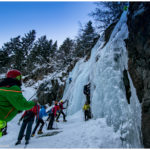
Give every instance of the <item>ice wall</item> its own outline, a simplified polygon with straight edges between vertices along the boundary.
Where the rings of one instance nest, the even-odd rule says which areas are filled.
[[[142,147],[141,142],[141,136],[140,132],[141,128],[141,107],[138,100],[132,81],[129,74],[128,74],[130,81],[131,92],[132,92],[130,100],[131,102],[129,105],[127,102],[123,81],[123,71],[125,68],[128,69],[127,64],[128,58],[124,40],[128,37],[128,28],[126,23],[127,19],[127,12],[124,12],[122,15],[120,20],[115,27],[111,35],[108,43],[104,47],[104,41],[102,36],[92,50],[91,57],[88,62],[87,60],[85,63],[83,58],[78,62],[73,70],[70,74],[72,78],[72,82],[67,84],[66,89],[64,95],[64,99],[69,99],[69,104],[68,113],[72,114],[82,109],[85,101],[85,96],[83,93],[83,88],[85,84],[89,81],[91,82],[91,103],[92,111],[94,119],[99,118],[106,118],[107,124],[109,126],[114,126],[114,132],[120,132],[120,137],[122,141],[122,147],[125,148],[131,148],[131,147],[135,148]]]

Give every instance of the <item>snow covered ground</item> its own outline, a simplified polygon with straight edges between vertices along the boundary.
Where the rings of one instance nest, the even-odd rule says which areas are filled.
[[[83,113],[81,110],[72,116],[68,116],[67,118],[68,122],[62,122],[62,118],[58,119],[61,121],[58,123],[54,122],[54,127],[56,127],[56,124],[59,129],[55,131],[63,131],[56,135],[44,137],[37,138],[38,134],[30,139],[30,144],[26,147],[29,148],[118,148],[122,147],[119,133],[114,132],[112,127],[108,127],[106,124],[105,119],[90,120],[86,122],[83,119]],[[22,144],[17,146],[14,145],[17,140],[18,135],[20,128],[20,127],[17,123],[21,115],[20,113],[15,119],[8,123],[8,133],[7,135],[0,138],[0,148],[24,148],[25,139],[22,140]],[[50,132],[54,132],[54,130],[46,130],[46,124],[43,129],[44,133]],[[36,126],[34,122],[33,127]]]
[[[59,129],[55,131],[63,131],[53,136],[50,136],[37,138],[37,133],[34,138],[33,136],[30,140],[30,144],[26,147],[29,148],[118,148],[122,147],[120,138],[120,134],[119,132],[115,132],[113,131],[113,127],[108,127],[104,118],[92,119],[86,122],[84,120],[84,115],[81,109],[73,115],[67,116],[67,122],[62,122],[63,119],[61,115],[59,123],[54,122],[53,128],[54,126],[54,128],[58,127]],[[0,149],[3,148],[24,148],[25,144],[25,139],[23,138],[21,145],[15,146],[19,132],[21,126],[17,124],[22,114],[18,114],[12,121],[8,122],[8,134],[0,138]],[[23,85],[22,87],[23,91],[23,95],[25,96],[27,100],[34,95],[35,91],[33,87],[26,87]],[[55,130],[48,130],[46,129],[46,125],[45,123],[43,130],[44,133],[55,132],[53,131]],[[35,123],[34,122],[32,129],[33,127],[34,129]],[[43,119],[45,120],[48,118],[46,117]]]

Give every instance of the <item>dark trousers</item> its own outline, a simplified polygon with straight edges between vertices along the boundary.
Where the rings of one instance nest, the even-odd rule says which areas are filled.
[[[42,118],[39,118],[33,131],[32,134],[36,134],[35,133],[37,129],[41,122],[41,125],[39,131],[42,131],[44,124],[44,122]]]
[[[64,110],[60,110],[60,111],[56,119],[57,121],[59,118],[60,114],[64,115],[63,116],[63,119],[64,121],[66,116],[63,111]]]
[[[85,110],[84,112],[85,120],[86,121],[91,118],[90,115],[90,111],[89,110]]]
[[[48,129],[52,129],[54,120],[54,113],[52,113],[50,117],[50,121],[49,122],[47,130]]]
[[[25,138],[26,141],[30,139],[31,132],[33,123],[34,120],[30,120],[28,121],[23,121],[22,125],[20,129],[19,135],[18,136],[18,140],[22,140],[22,137],[23,139],[25,129],[26,129],[26,133]],[[26,128],[27,126],[27,130]]]
[[[90,95],[88,94],[86,95],[86,99],[88,103],[89,105],[90,103]]]

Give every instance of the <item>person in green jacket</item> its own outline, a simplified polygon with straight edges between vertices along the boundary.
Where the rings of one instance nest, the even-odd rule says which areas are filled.
[[[18,113],[19,111],[28,110],[32,108],[33,108],[36,103],[36,101],[27,101],[22,94],[21,88],[22,82],[22,76],[20,71],[14,69],[9,71],[8,71],[6,75],[6,78],[2,79],[4,80],[0,82],[0,138],[2,135],[1,129],[5,127],[7,122],[11,121]]]

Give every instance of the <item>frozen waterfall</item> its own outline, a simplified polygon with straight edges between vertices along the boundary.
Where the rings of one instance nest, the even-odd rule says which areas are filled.
[[[76,63],[76,65],[70,75],[68,75],[72,77],[72,81],[69,85],[68,78],[66,88],[64,94],[63,99],[69,99],[69,105],[68,112],[70,115],[75,113],[81,110],[84,104],[86,99],[83,93],[83,88],[90,80],[91,84],[91,105],[93,117],[94,119],[101,118],[105,118],[108,126],[113,126],[115,132],[119,132],[122,143],[122,148],[137,148],[142,147],[141,141],[140,136],[141,138],[141,106],[138,99],[131,79],[129,73],[128,76],[130,80],[131,93],[130,104],[128,104],[126,97],[124,84],[123,81],[123,70],[128,68],[127,64],[128,60],[128,56],[124,40],[128,37],[128,28],[126,23],[127,19],[127,12],[124,12],[121,17],[119,22],[116,25],[113,31],[107,44],[104,45],[105,42],[102,36],[99,40],[95,46],[92,50],[90,60],[86,61],[82,59]]]

